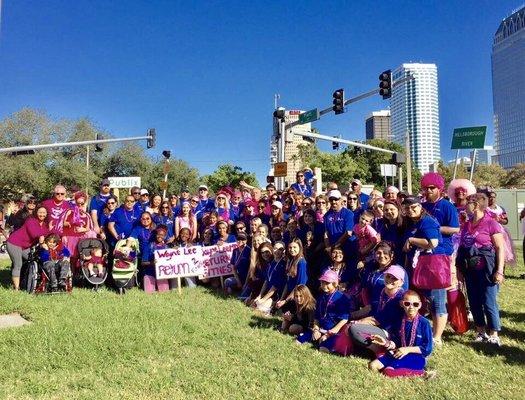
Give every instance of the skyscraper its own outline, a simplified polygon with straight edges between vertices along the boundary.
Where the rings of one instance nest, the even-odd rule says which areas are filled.
[[[382,139],[390,141],[392,140],[391,130],[390,115],[390,110],[379,110],[371,113],[367,118],[365,123],[366,133],[366,139]]]
[[[422,173],[429,172],[429,165],[440,160],[439,114],[437,68],[435,64],[408,63],[402,65],[393,71],[392,76],[394,84],[391,100],[391,125],[393,141],[405,146],[405,135],[409,132],[411,157],[414,164]],[[396,85],[395,81],[412,75],[412,79]]]
[[[492,53],[492,75],[495,148],[495,161],[505,168],[509,168],[518,163],[525,163],[525,93],[523,87],[523,78],[525,74],[525,6],[502,21],[494,37]]]

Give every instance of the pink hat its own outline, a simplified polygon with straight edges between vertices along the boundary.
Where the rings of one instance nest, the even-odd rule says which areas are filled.
[[[246,207],[247,206],[250,206],[256,208],[258,204],[258,202],[254,200],[250,199],[248,200],[244,203]]]
[[[471,195],[476,193],[476,189],[474,185],[470,180],[466,179],[455,179],[450,182],[447,192],[449,197],[453,202],[456,202],[456,195],[455,193],[457,189],[461,188],[465,190],[467,196]]]
[[[77,200],[80,198],[84,198],[82,199],[87,200],[87,195],[86,193],[81,191],[77,191],[74,195],[74,199]]]
[[[280,209],[284,208],[283,207],[283,204],[279,201],[278,200],[274,201],[271,205],[272,207],[276,207]]]
[[[338,273],[330,269],[328,269],[323,272],[323,273],[318,280],[330,283],[337,283],[339,282],[339,278]]]
[[[384,271],[384,275],[388,274],[394,276],[397,280],[401,280],[404,281],[405,277],[405,271],[401,266],[397,265],[391,265],[388,269]]]
[[[443,190],[445,186],[445,182],[444,178],[440,174],[433,172],[429,172],[424,175],[421,179],[421,188],[425,188],[429,186],[436,186],[438,189]]]

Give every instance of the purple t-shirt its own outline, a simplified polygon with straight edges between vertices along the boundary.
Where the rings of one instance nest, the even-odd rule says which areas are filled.
[[[46,200],[42,202],[42,206],[46,208],[47,212],[47,221],[52,232],[57,232],[57,228],[58,222],[63,213],[71,208],[71,205],[66,201],[62,201],[58,206],[52,198]]]
[[[25,222],[21,228],[13,232],[8,238],[8,242],[25,250],[29,248],[37,242],[40,236],[44,236],[50,233],[48,228],[47,223],[40,225],[39,220],[33,217],[29,217]]]
[[[475,224],[469,219],[463,226],[461,232],[461,246],[465,247],[469,247],[473,245],[477,247],[492,246],[492,241],[491,236],[497,233],[504,233],[503,227],[486,212],[482,219]]]

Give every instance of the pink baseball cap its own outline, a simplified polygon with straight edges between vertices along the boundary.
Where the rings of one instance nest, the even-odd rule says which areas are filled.
[[[401,266],[397,265],[391,265],[388,269],[384,271],[384,275],[388,274],[394,276],[397,280],[401,280],[404,281],[405,277],[405,271]]]
[[[339,282],[339,278],[338,273],[330,269],[328,269],[324,271],[318,280],[330,283],[337,283]]]

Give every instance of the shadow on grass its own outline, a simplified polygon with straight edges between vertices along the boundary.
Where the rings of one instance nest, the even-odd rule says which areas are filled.
[[[9,269],[0,269],[0,286],[6,288],[10,288],[11,286],[11,270]]]
[[[504,357],[504,363],[511,365],[524,365],[525,355],[525,350],[520,348],[504,344],[500,347],[497,347],[488,343],[480,343],[462,339],[456,335],[450,335],[447,341],[456,342],[464,346],[470,346],[479,354],[489,357]],[[523,337],[523,332],[516,331],[503,328],[501,332],[503,342],[505,341],[505,337],[515,338],[511,332],[519,332],[519,336]],[[448,335],[444,335],[446,338]],[[523,338],[517,340],[523,340]]]
[[[248,325],[253,328],[278,330],[281,324],[279,318],[274,316],[267,317],[262,315],[255,314],[251,316],[251,320]]]
[[[518,313],[501,310],[500,311],[500,315],[502,318],[506,318],[513,321],[513,322],[520,323],[525,323],[525,313]]]

